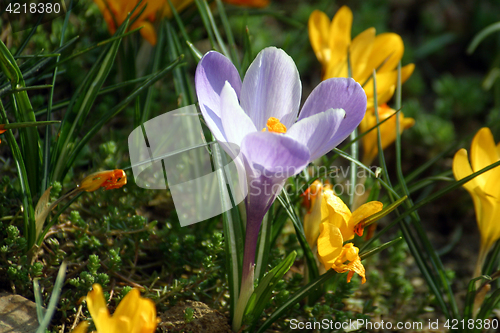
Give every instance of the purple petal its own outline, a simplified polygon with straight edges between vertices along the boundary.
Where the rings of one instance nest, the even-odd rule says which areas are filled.
[[[243,81],[240,98],[241,106],[253,121],[257,129],[265,128],[267,120],[271,117],[279,119],[288,129],[296,120],[299,108],[301,96],[301,84],[298,71],[291,57],[286,54],[283,50],[272,47],[268,47],[260,52],[250,66]]]
[[[250,171],[254,174],[263,174],[267,177],[285,179],[301,172],[308,165],[310,155],[307,147],[303,144],[291,138],[284,135],[267,132],[256,132],[247,135],[242,141],[241,150],[251,170],[246,171]]]
[[[330,139],[328,143],[333,148],[344,140],[359,124],[365,115],[367,102],[367,98],[365,93],[361,86],[355,80],[348,78],[331,78],[320,83],[312,92],[306,100],[299,116],[299,120],[306,118],[318,113],[323,112],[329,109],[343,109],[346,113],[345,117],[337,131]]]
[[[243,139],[247,134],[257,131],[252,121],[249,117],[243,110],[240,105],[235,91],[227,80],[221,93],[221,118],[224,131],[227,141],[240,147]]]
[[[284,135],[266,132],[256,132],[247,135],[243,140],[241,148],[241,152],[244,158],[248,187],[248,194],[245,200],[247,211],[247,232],[252,228],[260,228],[260,223],[263,217],[276,197],[280,192],[287,178],[301,172],[307,165],[309,161],[309,152],[307,147],[291,138]]]
[[[207,124],[217,140],[223,141],[225,136],[220,118],[221,114],[220,107],[220,95],[225,82],[228,81],[236,92],[237,96],[239,96],[242,84],[238,72],[229,59],[217,52],[211,51],[206,54],[200,61],[197,67],[195,75],[195,86],[200,108]]]
[[[307,145],[310,153],[310,161],[315,160],[328,152],[335,147],[328,143],[332,137],[336,132],[340,124],[344,121],[345,111],[342,109],[331,109],[311,116],[298,121],[287,131],[286,136],[292,137],[299,142]]]

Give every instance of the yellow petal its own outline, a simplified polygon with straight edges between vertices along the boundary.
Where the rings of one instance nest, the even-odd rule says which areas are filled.
[[[330,21],[327,15],[319,10],[314,10],[310,16],[308,22],[308,27],[309,37],[313,50],[315,53],[317,58],[323,66],[326,66],[330,59],[329,37],[329,33]]]
[[[329,41],[330,42],[329,46],[331,54],[330,55],[330,62],[337,63],[344,61],[347,57],[348,49],[351,42],[351,32],[353,16],[352,11],[346,6],[342,6],[337,12],[334,17],[331,24],[330,28]]]
[[[86,333],[87,331],[88,325],[89,325],[87,321],[81,321],[78,326],[71,332],[73,333]]]
[[[146,21],[141,21],[143,22],[136,22],[132,25],[131,29],[134,29],[138,27],[143,27],[140,31],[142,37],[146,40],[153,46],[155,46],[157,42],[157,37],[156,32],[154,27],[151,23]]]
[[[411,64],[401,67],[401,82],[402,84],[408,80],[408,79],[412,74],[414,70],[415,66],[412,62]]]
[[[320,226],[320,235],[318,238],[317,247],[318,245],[318,255],[326,270],[330,269],[333,265],[341,253],[343,246],[343,239],[339,228],[329,223],[322,223]]]
[[[361,262],[361,261],[359,257],[353,261],[349,262],[346,267],[349,272],[347,278],[347,282],[349,283],[350,282],[354,272],[361,276],[363,285],[366,281],[365,273],[365,269]]]
[[[321,224],[322,212],[321,214],[322,196],[322,188],[319,188],[317,194],[315,194],[315,199],[311,200],[312,204],[311,211],[304,216],[304,232],[308,243],[311,248],[313,248],[315,244],[319,234],[319,225]]]
[[[350,59],[352,74],[353,79],[357,80],[356,79],[359,75],[365,71],[369,58],[375,37],[375,28],[369,28],[364,31],[354,38],[350,47]]]
[[[489,128],[484,127],[480,129],[474,137],[471,146],[471,161],[472,169],[476,172],[485,167],[497,161],[498,161],[498,155],[494,141],[493,136]],[[485,174],[487,174],[491,171],[489,171]]]
[[[371,76],[373,69],[377,69],[377,73],[382,73],[394,70],[401,59],[404,52],[404,45],[400,35],[393,33],[383,33],[376,36],[366,69],[360,76],[360,80],[366,80]]]
[[[88,293],[86,298],[89,311],[94,321],[94,323],[98,332],[109,332],[112,325],[110,321],[110,315],[105,302],[102,290],[102,287],[98,284],[94,284],[92,290]]]
[[[123,316],[132,318],[138,310],[140,295],[139,289],[134,288],[122,299],[113,315],[118,317]]]
[[[391,90],[393,91],[397,81],[397,71],[391,71],[389,72],[385,72],[383,73],[377,72],[376,77],[377,92],[377,96],[382,95],[386,93]],[[363,86],[368,99],[374,96],[374,91],[373,78],[370,78]],[[376,102],[380,105],[382,104],[379,101]]]
[[[347,227],[348,222],[351,217],[351,213],[349,209],[341,199],[331,190],[325,190],[323,194],[323,201],[326,202],[327,207],[328,211],[328,222],[336,226],[342,230],[343,228]],[[322,205],[322,220],[325,216],[325,212]]]
[[[348,227],[346,233],[342,233],[344,236],[344,240],[351,240],[354,236],[354,227],[359,223],[370,216],[375,214],[383,209],[383,203],[376,201],[371,201],[362,205],[353,212],[351,218],[348,223]]]

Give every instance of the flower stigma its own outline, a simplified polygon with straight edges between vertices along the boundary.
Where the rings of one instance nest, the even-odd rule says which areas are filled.
[[[284,134],[287,130],[286,126],[280,122],[280,120],[274,117],[270,117],[267,121],[266,125],[269,132],[280,133]],[[261,131],[264,132],[266,131],[266,128],[265,128]]]

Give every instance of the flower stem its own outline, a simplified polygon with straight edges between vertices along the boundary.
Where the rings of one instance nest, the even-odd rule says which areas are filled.
[[[245,240],[245,246],[243,258],[242,274],[242,278],[240,292],[233,319],[232,328],[234,332],[238,332],[242,325],[244,312],[248,301],[254,290],[254,274],[255,256],[260,227],[262,219],[254,217],[247,207],[247,224]]]

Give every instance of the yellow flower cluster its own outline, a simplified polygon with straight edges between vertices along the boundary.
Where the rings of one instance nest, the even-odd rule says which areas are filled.
[[[359,274],[362,278],[362,284],[366,281],[364,268],[359,257],[359,249],[351,243],[344,244],[345,242],[353,239],[355,234],[362,235],[363,231],[363,221],[374,214],[380,212],[383,208],[383,203],[376,201],[372,201],[364,204],[357,209],[352,213],[342,200],[336,195],[329,185],[323,186],[320,181],[315,181],[310,187],[305,194],[306,203],[310,208],[304,217],[304,232],[311,249],[317,241],[317,251],[319,258],[326,270],[332,268],[339,273],[349,272],[347,279],[349,283],[354,273]]]
[[[374,88],[372,75],[374,70],[376,71],[377,101],[381,121],[395,114],[395,110],[389,108],[386,104],[394,94],[397,82],[397,66],[404,54],[404,45],[400,35],[393,33],[384,33],[377,35],[374,28],[368,28],[353,39],[351,39],[351,30],[353,18],[352,12],[347,6],[343,6],[338,11],[331,22],[326,14],[317,10],[312,13],[308,21],[310,42],[317,58],[323,67],[323,80],[335,77],[351,77],[363,86],[368,100],[366,116],[360,125],[360,131],[364,132],[376,125],[376,121],[374,105]],[[376,130],[363,137],[364,155],[364,162],[369,164],[378,153]],[[396,139],[396,122],[395,117],[380,126],[383,148],[388,146]],[[401,68],[401,82],[405,82],[411,75],[414,69],[414,64],[409,64]],[[413,118],[406,118],[400,113],[401,131],[414,125]]]
[[[102,287],[98,284],[93,284],[93,290],[89,292],[86,298],[89,311],[92,317],[98,333],[152,333],[156,331],[157,322],[156,313],[156,308],[154,302],[149,299],[141,297],[139,290],[133,289],[122,299],[112,317],[107,308],[103,294]],[[73,333],[85,333],[89,323],[85,321],[79,324]]]

